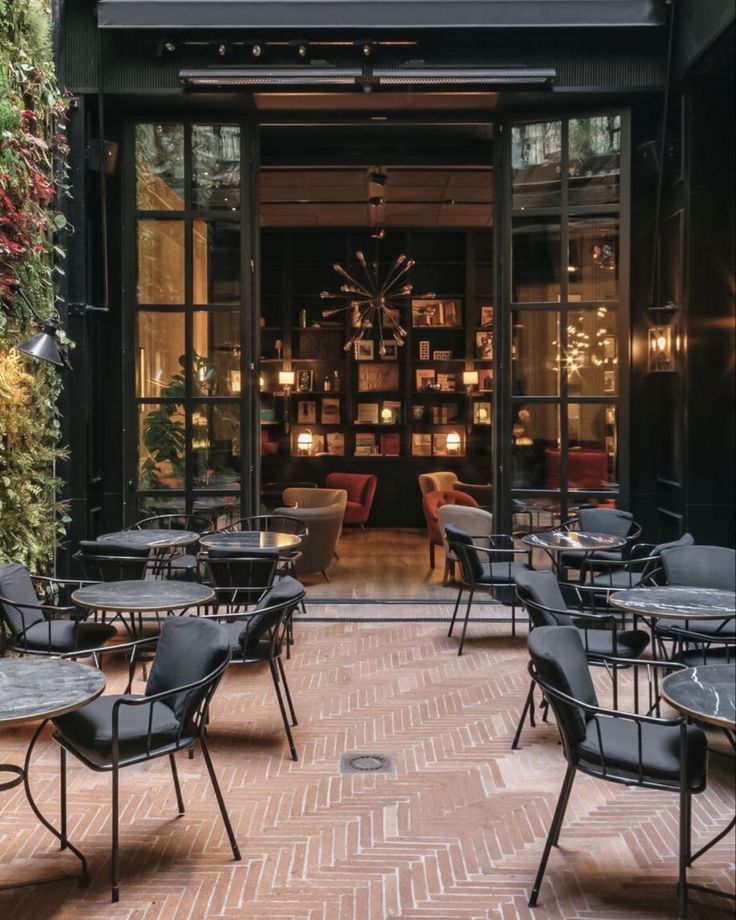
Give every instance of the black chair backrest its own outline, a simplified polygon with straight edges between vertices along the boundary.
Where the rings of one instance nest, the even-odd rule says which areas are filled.
[[[147,548],[136,548],[128,546],[121,546],[111,542],[101,541],[80,541],[79,552],[75,557],[79,562],[86,578],[96,581],[112,581],[145,579],[150,552]]]
[[[135,523],[134,529],[166,529],[192,531],[203,534],[212,530],[212,525],[209,518],[200,514],[181,512],[156,515],[145,518]]]
[[[296,517],[280,514],[266,514],[246,517],[233,523],[229,529],[250,530],[254,531],[287,533],[302,536],[306,534],[307,528],[304,522]]]
[[[460,563],[464,580],[469,583],[475,583],[483,577],[483,567],[478,553],[473,546],[472,536],[463,529],[453,524],[446,524],[445,529],[445,534],[449,547],[453,552]]]
[[[677,586],[688,586],[718,589],[732,591],[736,590],[736,550],[724,547],[692,545],[674,547],[663,550],[661,556],[667,584]]]
[[[250,550],[246,553],[239,550],[212,547],[208,549],[207,563],[213,587],[217,589],[220,599],[226,602],[244,604],[256,603],[262,595],[273,583],[279,558],[278,549]]]
[[[628,537],[634,526],[633,515],[629,512],[618,509],[608,508],[581,508],[578,513],[580,522],[580,530],[587,532],[601,533],[623,538]]]
[[[269,631],[273,631],[274,647],[278,641],[277,633],[284,618],[296,608],[304,594],[304,588],[300,582],[289,576],[285,576],[277,581],[259,600],[252,615],[248,620],[238,637],[245,656],[249,654],[253,646]]]
[[[564,613],[567,607],[559,586],[557,579],[553,573],[529,570],[520,572],[515,578],[519,598],[526,609],[535,628],[541,626],[553,626],[574,625],[570,615]]]
[[[542,679],[554,689],[586,704],[594,706],[598,704],[579,630],[573,626],[546,626],[533,629],[528,638],[528,647],[534,669]],[[564,701],[550,697],[568,752],[585,737],[589,716],[582,709]]]
[[[162,624],[154,659],[146,686],[145,696],[150,696],[200,681],[213,672],[228,659],[230,648],[226,632],[219,623],[202,618],[190,617],[166,619]],[[194,691],[185,691],[166,701],[182,725],[190,722],[209,689],[206,685]]]
[[[5,621],[14,635],[18,636],[31,626],[45,619],[43,613],[39,608],[40,603],[27,568],[23,565],[18,563],[10,563],[0,567],[0,607]]]

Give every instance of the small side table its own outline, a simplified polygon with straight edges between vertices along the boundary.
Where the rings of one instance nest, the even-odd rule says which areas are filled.
[[[29,774],[31,757],[36,743],[48,720],[80,708],[98,697],[105,689],[105,678],[101,671],[80,663],[59,659],[22,657],[0,659],[0,728],[41,719],[28,747],[23,766],[12,764],[0,764],[0,773],[11,774],[13,778],[0,784],[0,791],[9,790],[23,783],[28,802],[38,820],[60,841],[61,849],[69,849],[81,861],[80,885],[85,886],[90,882],[86,857],[67,839],[66,814],[66,752],[60,748],[61,804],[61,826],[58,830],[41,812],[32,795]],[[2,889],[18,887],[11,884],[0,886]]]

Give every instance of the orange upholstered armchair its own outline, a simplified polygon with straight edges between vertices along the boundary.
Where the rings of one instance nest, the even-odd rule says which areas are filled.
[[[443,546],[443,538],[439,522],[439,507],[448,504],[462,505],[470,507],[478,507],[478,503],[470,496],[464,493],[448,490],[434,490],[424,494],[422,500],[423,509],[427,526],[429,545],[429,553],[430,567],[435,568],[435,546]]]
[[[361,474],[332,472],[326,476],[326,488],[341,489],[347,491],[347,502],[344,520],[344,524],[359,524],[364,531],[372,507],[377,486],[377,476],[372,474]]]

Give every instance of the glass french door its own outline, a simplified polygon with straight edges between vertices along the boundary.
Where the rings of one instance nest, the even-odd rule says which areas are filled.
[[[242,122],[194,122],[147,120],[130,125],[126,146],[127,212],[125,235],[124,337],[129,349],[126,389],[134,397],[128,400],[127,427],[125,520],[129,523],[149,514],[184,511],[200,513],[215,522],[249,512],[254,506],[257,474],[253,419],[257,417],[257,317],[256,138],[252,125]]]
[[[505,126],[505,225],[500,282],[506,326],[505,419],[500,433],[506,495],[513,501],[511,511],[523,509],[532,514],[532,526],[555,524],[582,503],[614,504],[626,502],[628,482],[625,441],[627,411],[629,250],[628,243],[628,119],[624,113],[614,112],[530,121],[514,121]]]

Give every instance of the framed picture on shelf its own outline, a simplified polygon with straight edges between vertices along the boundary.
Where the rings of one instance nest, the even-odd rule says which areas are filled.
[[[412,456],[432,456],[432,438],[431,434],[418,434],[412,434]]]
[[[493,360],[493,337],[491,333],[485,332],[476,332],[475,337],[475,353],[476,359],[485,360]]]
[[[374,433],[356,433],[355,438],[355,456],[369,456],[376,453],[376,438]]]
[[[381,433],[379,439],[380,453],[385,456],[399,456],[400,452],[400,436],[398,432],[389,432],[387,433]]]
[[[442,457],[448,456],[447,441],[447,433],[434,433],[432,436],[432,455]]]
[[[458,327],[462,325],[462,316],[461,301],[457,299],[442,300],[430,299],[413,299],[411,303],[412,315],[412,325],[420,327]]]
[[[299,370],[296,374],[296,389],[300,392],[309,392],[313,391],[313,370]]]
[[[477,425],[491,425],[491,403],[476,401],[473,406],[473,423]]]
[[[312,435],[312,455],[323,454],[325,453],[325,439],[323,434],[316,433]]]
[[[493,306],[487,305],[482,305],[480,309],[479,325],[482,327],[491,327],[493,324],[493,316],[494,310]]]
[[[432,354],[432,359],[436,361],[448,360],[452,360],[453,356],[453,352],[450,350],[435,350]]]
[[[322,425],[336,425],[340,423],[340,398],[324,397],[321,404],[321,416],[320,420]]]
[[[435,371],[432,367],[428,369],[416,369],[416,390],[419,391],[434,389],[436,382],[436,378]]]
[[[374,359],[374,344],[373,339],[357,341],[354,346],[354,356],[356,361],[369,361]]]
[[[378,424],[379,420],[379,407],[377,403],[358,403],[356,413],[356,424]]]
[[[411,409],[411,417],[414,422],[422,422],[426,420],[427,416],[427,407],[421,404],[414,404]]]
[[[603,375],[603,391],[608,394],[615,393],[616,375],[615,370],[604,370]]]
[[[338,456],[344,456],[345,452],[345,438],[343,432],[331,432],[326,434],[326,452],[331,455]]]
[[[397,362],[384,364],[380,363],[365,364],[358,367],[358,390],[362,392],[371,391],[384,391],[399,390],[399,366]]]
[[[493,389],[493,371],[490,369],[479,371],[479,392],[491,392]]]
[[[317,420],[316,405],[316,401],[305,401],[299,400],[297,407],[297,423],[306,425],[315,424]]]
[[[398,345],[396,341],[392,340],[382,340],[382,354],[379,348],[379,355],[382,360],[387,361],[394,361],[398,360]]]

